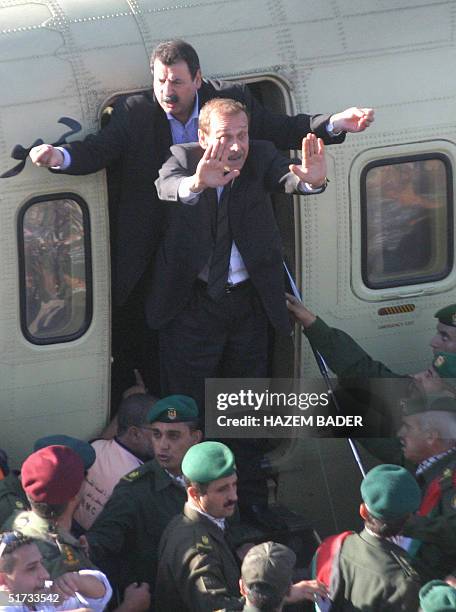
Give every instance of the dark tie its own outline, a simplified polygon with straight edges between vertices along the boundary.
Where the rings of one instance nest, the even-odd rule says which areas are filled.
[[[231,184],[225,186],[221,194],[217,207],[217,218],[215,243],[210,264],[207,291],[211,298],[217,301],[223,297],[228,277],[232,240],[229,224],[228,208],[231,191]]]

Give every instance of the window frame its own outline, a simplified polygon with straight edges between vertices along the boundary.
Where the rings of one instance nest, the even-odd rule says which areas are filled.
[[[78,339],[86,333],[92,321],[93,315],[93,288],[92,265],[91,231],[89,208],[84,199],[74,192],[60,192],[31,197],[23,204],[18,212],[17,223],[19,282],[19,299],[20,325],[23,336],[32,344],[40,346],[67,343]],[[63,199],[75,201],[81,209],[84,232],[84,260],[86,291],[86,305],[84,322],[75,333],[44,338],[38,338],[29,332],[27,322],[26,299],[26,271],[24,229],[24,218],[31,207],[42,202],[50,202]]]
[[[362,169],[360,178],[361,234],[361,277],[364,284],[369,290],[381,290],[398,287],[407,287],[413,285],[421,285],[432,282],[440,281],[448,277],[452,270],[454,261],[454,236],[453,225],[454,221],[453,202],[453,174],[450,160],[447,155],[440,152],[408,155],[374,160],[366,164]],[[444,272],[439,274],[433,274],[412,279],[407,282],[407,277],[395,280],[390,280],[383,282],[369,282],[367,266],[368,258],[367,223],[368,219],[367,208],[367,175],[370,170],[380,167],[427,160],[439,160],[443,162],[446,172],[446,202],[447,206],[446,217],[448,231],[447,236],[448,255]]]

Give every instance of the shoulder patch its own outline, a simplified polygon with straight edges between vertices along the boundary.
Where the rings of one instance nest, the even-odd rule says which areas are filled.
[[[196,542],[196,547],[197,551],[202,552],[210,552],[213,550],[211,544],[210,546],[210,541],[208,536],[204,534],[201,538],[201,542]]]
[[[147,474],[152,474],[154,473],[150,466],[150,462],[147,462],[142,465],[126,474],[121,478],[121,482],[123,481],[130,482],[134,482],[138,480]]]
[[[132,470],[134,471],[130,472],[122,477],[122,480],[125,480],[131,482],[138,479],[140,475],[140,471],[138,470]]]
[[[60,543],[59,548],[63,558],[63,564],[67,567],[73,568],[80,565],[80,561],[76,557],[72,548],[65,544]]]

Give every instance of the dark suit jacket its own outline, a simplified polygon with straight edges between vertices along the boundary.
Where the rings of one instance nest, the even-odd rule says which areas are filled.
[[[164,207],[158,200],[154,184],[160,168],[169,155],[169,148],[172,143],[171,131],[165,114],[150,92],[123,97],[116,101],[109,124],[96,134],[90,135],[83,141],[73,142],[65,147],[71,152],[72,162],[66,173],[78,175],[92,173],[117,162],[115,169],[119,177],[118,191],[114,202],[110,202],[111,214],[115,220],[110,229],[114,233],[113,250],[113,285],[115,302],[120,305],[124,302],[147,268],[163,234],[165,217]],[[251,115],[250,137],[273,141],[279,149],[300,148],[303,136],[312,131],[329,143],[336,143],[344,141],[344,134],[333,138],[327,135],[325,127],[330,115],[299,115],[291,117],[271,113],[261,106],[252,96],[244,84],[215,81],[204,81],[199,93],[199,106],[215,97],[226,97],[239,100],[246,104]]]
[[[229,221],[232,235],[272,325],[279,331],[288,334],[290,330],[289,316],[286,308],[281,239],[274,215],[269,192],[274,191],[290,193],[297,192],[298,178],[289,172],[289,159],[278,152],[272,143],[265,141],[251,141],[248,157],[239,177],[232,182],[229,204]],[[146,311],[149,324],[154,328],[163,327],[186,305],[196,278],[210,258],[214,241],[217,200],[216,189],[205,189],[195,205],[178,202],[178,187],[182,177],[193,175],[203,152],[197,143],[171,146],[172,156],[165,163],[161,170],[156,184],[159,197],[163,200],[168,200],[168,229],[157,253],[151,289],[147,302]]]

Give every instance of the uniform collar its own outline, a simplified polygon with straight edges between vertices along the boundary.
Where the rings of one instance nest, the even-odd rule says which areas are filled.
[[[364,528],[359,534],[359,536],[362,540],[371,545],[378,547],[389,547],[394,544],[385,538],[380,537]]]
[[[168,471],[169,470],[163,469],[166,473],[174,483],[181,487],[185,489],[186,485],[185,480],[183,475],[177,476]]]
[[[181,488],[181,486],[168,474],[166,470],[161,467],[155,459],[150,462],[151,464],[151,468],[155,475],[155,489],[157,492],[165,489],[170,486],[175,486]]]
[[[195,511],[199,514],[206,518],[223,531],[225,530],[226,524],[225,518],[217,518],[207,513],[195,505],[192,501],[188,501],[187,504]]]
[[[57,535],[62,543],[68,544],[76,547],[80,547],[79,541],[66,530],[61,528],[52,521],[41,517],[31,510],[20,513],[16,518],[14,522],[14,528],[17,528],[19,531],[24,530],[24,534],[31,537],[42,535],[52,538]]]
[[[221,542],[225,542],[224,533],[221,529],[217,526],[208,518],[196,510],[187,502],[185,502],[183,514],[191,521],[196,523],[200,523],[204,525],[209,533],[216,539]]]
[[[444,459],[456,453],[456,445],[446,451],[433,456],[426,459],[419,464],[416,470],[416,476],[424,475],[429,470],[438,464]]]

